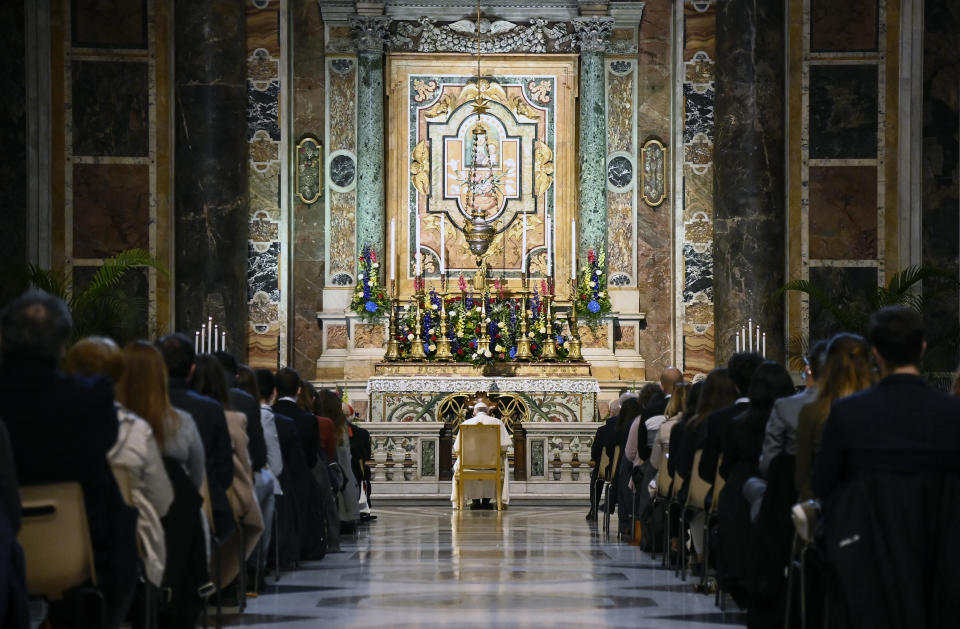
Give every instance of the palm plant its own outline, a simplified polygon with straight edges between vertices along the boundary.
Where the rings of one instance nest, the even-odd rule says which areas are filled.
[[[159,261],[146,250],[136,248],[123,251],[105,260],[101,266],[97,267],[83,287],[79,289],[74,281],[61,272],[45,269],[32,264],[18,265],[9,269],[7,277],[13,284],[10,296],[15,295],[29,287],[39,288],[64,300],[70,309],[73,319],[73,341],[91,335],[105,335],[122,342],[136,336],[136,329],[147,306],[147,300],[124,290],[123,281],[131,272],[144,267],[156,268],[165,277],[169,274]]]
[[[781,287],[776,296],[790,290],[805,294],[831,315],[838,326],[838,331],[846,331],[866,335],[870,315],[878,309],[893,305],[904,305],[924,315],[928,303],[960,285],[955,275],[936,268],[921,266],[910,266],[892,275],[886,286],[879,286],[864,295],[864,300],[837,303],[825,291],[808,280],[794,280]],[[788,344],[788,359],[792,368],[802,368],[808,340],[804,334],[791,337]],[[950,338],[935,339],[937,343],[957,343],[955,335]],[[922,291],[914,289],[921,282],[928,282]]]

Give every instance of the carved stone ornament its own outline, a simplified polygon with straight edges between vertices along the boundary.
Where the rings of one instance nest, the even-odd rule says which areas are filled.
[[[662,143],[655,139],[650,139],[642,147],[642,196],[647,205],[655,207],[661,204],[666,197],[666,149]]]
[[[473,54],[510,53],[562,53],[576,52],[573,37],[566,22],[550,22],[541,18],[530,19],[527,25],[515,23],[505,20],[484,18],[479,21],[479,34],[476,22],[466,19],[455,22],[439,24],[429,17],[423,17],[416,21],[397,21],[393,27],[389,42],[390,50],[396,52],[453,52]]]
[[[311,204],[317,201],[322,193],[323,169],[322,148],[317,139],[310,137],[305,137],[297,144],[296,149],[297,162],[296,167],[296,193],[299,199],[305,204]]]
[[[610,17],[592,17],[590,18],[577,18],[572,21],[578,46],[581,52],[607,52],[608,42],[614,26],[614,19]]]
[[[392,18],[380,16],[372,17],[361,17],[353,16],[349,20],[358,52],[383,53],[388,31]]]

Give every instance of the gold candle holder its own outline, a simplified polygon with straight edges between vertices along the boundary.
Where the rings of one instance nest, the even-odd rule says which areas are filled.
[[[521,299],[520,334],[517,343],[517,349],[515,359],[519,361],[529,361],[533,358],[529,334],[528,302],[529,296],[527,274],[524,272],[521,276]]]
[[[426,355],[423,346],[423,341],[421,333],[423,323],[422,292],[417,292],[415,296],[416,311],[415,316],[415,336],[412,342],[409,357],[412,360],[426,360]]]
[[[448,318],[446,306],[447,297],[445,276],[441,274],[441,287],[440,326],[440,336],[437,342],[436,360],[446,362],[453,360],[450,341],[448,337]]]
[[[481,313],[480,320],[481,334],[478,340],[477,354],[485,356],[486,352],[490,351],[490,339],[489,335],[488,324],[486,321],[487,316],[486,303],[486,297],[484,293],[480,293],[479,298],[481,302]]]
[[[544,297],[544,306],[546,310],[545,322],[546,332],[541,354],[541,360],[545,362],[557,361],[557,350],[556,341],[554,337],[552,317],[551,310],[552,294],[546,294]]]
[[[570,331],[570,338],[568,341],[568,360],[575,362],[583,362],[582,349],[582,343],[580,338],[577,315],[576,288],[576,280],[571,278],[572,291],[571,308],[568,323]]]
[[[391,305],[389,319],[389,336],[387,348],[384,359],[391,362],[400,361],[399,343],[397,339],[399,324],[398,320],[399,304],[399,300],[395,297],[390,300]],[[394,295],[396,295],[395,288],[394,289]]]

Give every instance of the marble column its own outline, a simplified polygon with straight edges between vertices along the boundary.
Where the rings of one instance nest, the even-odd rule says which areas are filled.
[[[784,357],[784,296],[774,294],[784,284],[786,207],[784,195],[784,21],[783,3],[760,0],[728,0],[717,5],[717,30],[714,169],[715,208],[714,231],[714,283],[716,356],[718,363],[725,362],[734,351],[736,332],[751,318],[766,332],[767,356],[779,360]]]
[[[247,171],[249,148],[247,144],[246,27],[244,4],[232,0],[175,0],[174,48],[175,52],[175,239],[175,328],[191,335],[211,316],[227,333],[227,349],[245,359],[248,315],[247,284],[248,197],[247,192]]]
[[[384,70],[383,55],[385,38],[391,17],[357,17],[350,20],[357,46],[358,58],[357,115],[357,145],[356,224],[357,236],[356,241],[358,256],[364,245],[374,248],[382,259],[386,259],[385,247],[384,150]]]
[[[606,180],[606,117],[604,79],[604,54],[614,21],[611,17],[575,18],[573,24],[580,51],[579,108],[578,135],[579,143],[579,208],[577,222],[578,258],[590,248],[606,250],[607,233]],[[558,231],[568,226],[558,225]]]

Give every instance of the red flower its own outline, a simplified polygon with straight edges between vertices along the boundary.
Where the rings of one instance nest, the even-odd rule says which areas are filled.
[[[476,327],[475,329],[475,333],[478,334],[482,333],[481,332],[481,328],[480,327]]]
[[[506,359],[505,358],[505,354],[504,353],[500,353],[499,355],[499,359],[502,360]]]
[[[375,250],[371,249],[370,252],[370,258],[373,263],[377,262],[377,260]]]
[[[588,295],[584,294],[585,295],[581,295],[581,300],[584,301],[588,301]]]
[[[471,348],[476,348],[476,342],[474,341],[470,341],[469,346]]]
[[[430,338],[431,341],[436,341],[437,339],[438,338],[434,335],[431,335]]]
[[[457,351],[457,353],[460,357],[461,356],[464,354],[464,350],[461,348],[460,347]]]
[[[383,298],[384,300],[384,294],[382,293],[378,293],[378,299],[382,300]]]
[[[589,249],[587,255],[589,263],[592,264],[596,261],[596,257],[595,253],[593,249]]]
[[[495,335],[495,339],[500,339],[502,338],[501,333],[500,335],[499,333]]]
[[[535,344],[531,344],[531,350],[533,351],[537,350],[537,345]]]

